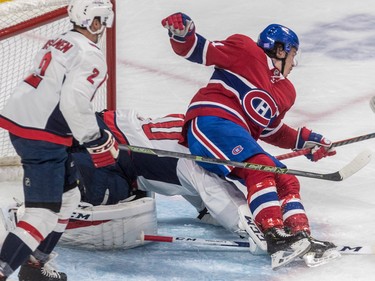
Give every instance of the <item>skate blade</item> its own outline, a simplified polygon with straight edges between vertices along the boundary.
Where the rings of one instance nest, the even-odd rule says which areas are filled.
[[[271,265],[273,270],[276,270],[283,266],[287,265],[288,264],[297,258],[302,256],[306,254],[310,249],[311,245],[308,239],[304,238],[296,242],[289,247],[292,249],[283,250],[276,252],[275,253],[271,255]]]
[[[303,258],[303,259],[308,267],[317,267],[325,264],[333,260],[341,257],[341,254],[335,249],[330,249],[325,252],[323,256],[319,258],[315,258],[315,253],[313,252],[309,253],[309,252],[304,255]]]

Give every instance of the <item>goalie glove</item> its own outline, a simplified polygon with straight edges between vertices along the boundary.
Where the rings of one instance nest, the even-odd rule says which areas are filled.
[[[164,28],[168,29],[168,33],[171,39],[172,39],[178,42],[183,43],[186,41],[186,38],[195,33],[195,27],[194,23],[190,17],[184,14],[179,12],[171,15],[162,20],[162,24]]]
[[[93,141],[85,143],[84,144],[91,157],[95,167],[98,168],[103,167],[114,164],[119,154],[118,144],[113,135],[109,131],[100,129],[101,137]]]
[[[326,138],[321,135],[310,130],[304,127],[298,129],[297,139],[296,146],[295,150],[301,150],[299,149],[309,148],[311,149],[310,153],[305,155],[308,159],[315,162],[323,158],[328,156],[332,156],[336,154],[336,152],[332,147],[332,142]]]

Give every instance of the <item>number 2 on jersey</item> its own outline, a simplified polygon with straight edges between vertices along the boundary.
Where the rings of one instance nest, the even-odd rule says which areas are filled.
[[[43,56],[43,57],[41,62],[39,66],[39,75],[38,73],[34,73],[28,76],[24,81],[34,88],[37,88],[43,79],[43,77],[45,74],[46,70],[48,67],[52,59],[52,55],[50,51]]]
[[[52,59],[52,56],[51,52],[47,52],[43,57],[40,64],[39,65],[38,69],[39,73],[34,73],[25,78],[24,81],[34,88],[38,88],[39,85],[42,81],[48,67]],[[99,74],[99,70],[95,68],[94,68],[91,75],[86,79],[92,84],[94,84],[94,78],[96,78]]]

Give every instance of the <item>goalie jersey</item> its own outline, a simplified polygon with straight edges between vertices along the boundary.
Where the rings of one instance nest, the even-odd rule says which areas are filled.
[[[114,247],[129,248],[141,245],[139,238],[142,230],[148,234],[157,233],[155,199],[146,197],[134,200],[126,194],[132,180],[136,180],[139,190],[161,194],[168,196],[180,195],[200,212],[206,208],[213,220],[201,219],[205,222],[219,224],[231,231],[235,232],[239,230],[238,207],[247,203],[244,194],[234,184],[206,171],[191,160],[123,152],[117,161],[122,164],[115,169],[108,167],[97,169],[92,166],[87,166],[87,172],[83,178],[85,189],[83,196],[89,203],[82,202],[81,206],[75,211],[62,238],[62,243],[108,249]],[[156,119],[142,118],[134,110],[118,110],[116,111],[105,111],[99,114],[98,123],[110,130],[120,143],[189,153],[187,148],[178,144],[184,120],[182,114],[175,114]],[[74,158],[79,170],[89,162],[77,158],[85,155],[78,153]],[[100,195],[93,198],[92,194]]]

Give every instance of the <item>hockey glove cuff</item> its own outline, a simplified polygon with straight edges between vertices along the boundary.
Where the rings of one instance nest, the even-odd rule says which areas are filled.
[[[336,154],[336,152],[332,147],[332,142],[328,139],[319,134],[314,132],[304,127],[298,129],[298,131],[296,143],[295,150],[298,150],[306,148],[310,148],[311,152],[305,156],[310,160],[315,162],[323,158],[328,156],[332,156]]]
[[[110,165],[115,164],[115,160],[116,160],[119,154],[118,144],[113,135],[109,131],[105,130],[101,130],[101,137],[93,141],[85,143],[84,145],[91,156],[93,162],[96,168],[104,167]]]

